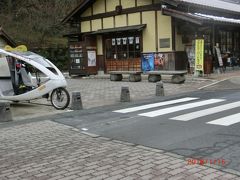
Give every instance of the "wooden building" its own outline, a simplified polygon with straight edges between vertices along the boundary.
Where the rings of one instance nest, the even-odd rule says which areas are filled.
[[[215,44],[218,43],[222,52],[229,51],[238,55],[239,51],[240,35],[239,29],[240,25],[240,5],[218,0],[205,1],[197,0],[98,0],[85,0],[68,15],[62,22],[68,24],[70,29],[69,34],[65,35],[69,39],[70,59],[70,74],[95,74],[100,70],[107,72],[115,70],[120,70],[129,71],[134,70],[139,71],[158,70],[162,69],[167,70],[182,70],[187,68],[191,58],[191,51],[193,51],[195,38],[205,38],[205,47],[204,51],[206,61],[213,61],[212,57]]]
[[[0,48],[4,48],[7,44],[8,45],[15,47],[16,45],[16,44],[6,33],[0,25]]]

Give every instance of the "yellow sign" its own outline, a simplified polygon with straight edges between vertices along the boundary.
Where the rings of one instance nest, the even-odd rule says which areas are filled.
[[[195,70],[199,71],[203,71],[204,65],[204,39],[196,39],[195,42]]]
[[[25,52],[27,51],[27,47],[24,45],[20,45],[15,48],[12,47],[8,45],[6,45],[4,49],[4,50],[8,51],[12,51]]]

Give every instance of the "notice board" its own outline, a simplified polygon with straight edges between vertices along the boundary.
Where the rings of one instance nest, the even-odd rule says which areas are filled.
[[[223,62],[220,50],[218,47],[215,47],[216,52],[219,64],[220,67],[223,66]]]

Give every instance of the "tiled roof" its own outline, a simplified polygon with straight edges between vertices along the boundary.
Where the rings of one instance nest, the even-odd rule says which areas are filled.
[[[240,26],[240,19],[236,19],[223,17],[216,16],[203,14],[197,13],[193,14],[191,14],[196,16],[199,17],[203,17],[208,19],[209,20],[213,20],[219,22],[226,23],[239,24]]]
[[[177,0],[179,1],[191,4],[194,4],[204,6],[220,9],[231,11],[235,12],[240,13],[240,4],[227,2],[226,1],[218,0]]]
[[[176,18],[179,19],[191,22],[196,24],[201,25],[205,23],[212,23],[214,22],[216,24],[226,24],[231,25],[240,26],[240,19],[237,19],[224,17],[209,15],[198,13],[188,13],[172,9],[164,8],[162,12],[163,12],[164,15],[168,15]]]

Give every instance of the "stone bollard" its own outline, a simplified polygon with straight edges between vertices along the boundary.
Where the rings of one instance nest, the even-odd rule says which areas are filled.
[[[141,74],[130,74],[129,77],[129,82],[137,82],[141,81]]]
[[[163,82],[161,81],[159,82],[157,82],[156,85],[156,96],[164,96],[164,91]]]
[[[12,121],[12,116],[10,108],[10,103],[8,102],[0,102],[0,122],[3,122]]]
[[[71,108],[69,109],[76,110],[82,110],[83,108],[82,103],[81,96],[80,92],[74,91],[76,92],[72,92],[72,99]]]
[[[121,90],[121,94],[120,101],[123,102],[130,102],[130,94],[129,87],[122,87]]]

